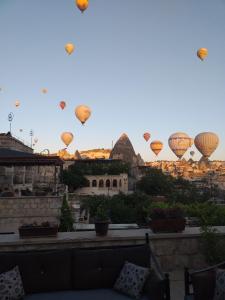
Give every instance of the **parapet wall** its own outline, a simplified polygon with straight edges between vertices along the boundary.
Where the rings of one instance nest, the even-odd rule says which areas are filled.
[[[0,252],[5,251],[22,251],[45,250],[76,248],[89,248],[136,245],[145,243],[145,234],[148,233],[149,235],[150,244],[161,266],[163,271],[173,271],[187,267],[193,269],[197,269],[205,267],[206,263],[203,256],[201,246],[201,235],[198,227],[192,228],[187,227],[183,233],[165,234],[154,234],[148,229],[120,230],[109,230],[107,237],[97,237],[94,231],[83,231],[58,233],[58,237],[54,238],[19,239],[18,234],[4,235],[0,236]],[[221,235],[225,235],[225,227],[217,227],[218,231]]]
[[[25,223],[28,224],[35,222],[40,223],[48,221],[54,223],[59,223],[60,211],[62,202],[62,198],[54,196],[55,197],[15,197],[11,198],[3,197],[0,198],[0,232],[18,232],[18,227]]]

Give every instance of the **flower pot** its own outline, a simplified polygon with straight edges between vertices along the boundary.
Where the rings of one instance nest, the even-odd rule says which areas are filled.
[[[150,223],[150,227],[154,233],[165,233],[182,232],[185,228],[185,219],[183,218],[167,218],[163,219],[153,219]]]
[[[28,238],[45,237],[53,237],[57,236],[58,228],[58,226],[23,226],[19,227],[19,234],[21,238]]]
[[[99,236],[106,236],[108,231],[109,221],[107,220],[105,221],[96,221],[95,223],[95,227],[96,235]]]

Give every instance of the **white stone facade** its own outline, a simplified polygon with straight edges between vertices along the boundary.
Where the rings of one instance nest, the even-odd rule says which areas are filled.
[[[119,192],[126,194],[128,193],[128,175],[124,173],[125,174],[113,175],[87,175],[85,176],[89,182],[89,186],[88,187],[84,187],[76,190],[76,194],[81,195],[104,195],[111,196],[121,193]]]

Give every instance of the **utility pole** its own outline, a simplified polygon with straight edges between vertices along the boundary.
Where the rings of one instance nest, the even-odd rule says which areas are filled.
[[[31,128],[30,132],[31,142],[31,149],[33,145],[33,130]]]

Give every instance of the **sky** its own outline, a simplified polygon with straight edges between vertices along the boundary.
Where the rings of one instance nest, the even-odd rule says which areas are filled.
[[[177,159],[168,146],[168,137],[173,133],[180,131],[194,137],[201,132],[209,131],[217,133],[220,139],[220,144],[210,159],[225,160],[225,0],[122,0],[89,0],[89,8],[82,14],[76,6],[74,0],[0,0],[0,133],[9,131],[8,113],[13,112],[12,134],[30,143],[30,129],[34,131],[34,138],[38,138],[38,142],[34,148],[37,153],[47,148],[52,153],[65,147],[60,138],[61,132],[68,131],[74,133],[74,140],[68,148],[68,152],[98,148],[110,148],[124,131],[129,137],[136,152],[141,154],[144,159],[148,161],[156,159],[142,136],[143,132],[150,132],[152,140],[161,140],[164,144],[164,148],[157,159],[173,160]],[[88,105],[92,111],[91,117],[83,127],[74,115],[74,107],[81,104]],[[202,47],[208,48],[208,58],[202,61],[196,56],[197,50]],[[63,47],[70,42],[75,45],[75,52],[69,56]],[[67,106],[63,111],[59,107],[60,100],[66,100]],[[194,146],[190,150],[196,151],[195,160],[201,156]],[[21,106],[17,109],[14,104],[18,98]],[[47,95],[40,92],[44,88],[48,89]],[[190,158],[188,151],[185,157]]]

